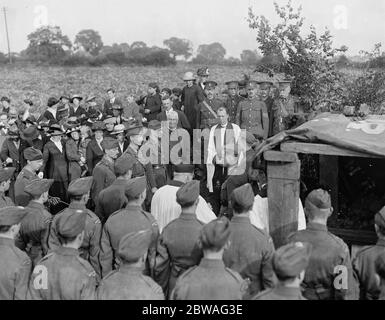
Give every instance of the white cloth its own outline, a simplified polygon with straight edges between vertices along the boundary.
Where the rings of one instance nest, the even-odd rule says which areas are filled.
[[[61,140],[57,141],[55,141],[51,138],[50,140],[53,142],[60,151],[62,154],[63,152],[63,146]]]
[[[254,201],[252,211],[250,211],[250,218],[251,224],[260,229],[264,229],[265,231],[269,232],[269,217],[268,198],[263,198],[256,194]],[[301,200],[299,198],[298,223],[298,230],[302,230],[306,229],[306,221],[304,212]]]
[[[166,185],[157,190],[153,196],[151,204],[151,213],[158,223],[159,229],[162,233],[163,228],[172,221],[180,216],[182,210],[180,206],[176,201],[176,194],[179,187],[175,186]],[[203,223],[206,224],[213,220],[217,218],[213,211],[210,208],[205,200],[199,195],[199,201],[196,212],[197,219]]]
[[[99,139],[101,140],[95,139],[100,149],[103,150],[102,145],[103,138]]]
[[[55,119],[56,119],[57,109],[56,108],[48,107],[47,110],[48,111],[52,114]]]

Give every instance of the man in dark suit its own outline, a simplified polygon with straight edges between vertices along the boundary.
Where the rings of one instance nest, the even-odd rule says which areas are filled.
[[[93,124],[92,128],[93,134],[94,132],[94,137],[88,144],[86,150],[86,161],[89,175],[92,175],[92,172],[97,163],[103,158],[104,154],[103,148],[102,147],[103,135],[105,128],[104,122],[98,121]]]
[[[122,105],[122,103],[119,99],[115,97],[115,90],[111,88],[110,87],[107,91],[107,93],[109,97],[109,99],[105,100],[103,108],[103,115],[104,117],[108,115],[114,116],[113,115],[113,110],[112,106],[115,104]]]
[[[117,124],[119,125],[115,125],[115,126],[112,133],[111,132],[111,137],[113,137],[117,139],[119,146],[119,152],[118,157],[120,157],[122,155],[129,145],[129,141],[125,139],[125,128],[124,124]]]
[[[191,128],[190,124],[185,114],[182,112],[178,110],[174,110],[173,107],[173,103],[170,97],[166,97],[162,99],[162,104],[163,110],[162,112],[158,114],[156,119],[161,122],[166,121],[167,121],[167,115],[173,110],[178,113],[178,127],[183,128],[187,130],[190,130]]]

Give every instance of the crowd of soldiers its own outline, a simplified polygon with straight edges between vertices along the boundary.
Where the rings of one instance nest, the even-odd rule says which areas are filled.
[[[267,187],[265,165],[254,149],[263,141],[284,129],[285,118],[296,113],[295,98],[290,95],[291,79],[283,79],[277,84],[267,80],[228,81],[228,89],[219,98],[216,81],[208,80],[209,68],[200,68],[197,73],[198,79],[191,71],[184,74],[185,88],[160,89],[156,83],[149,83],[147,95],[139,97],[130,94],[125,101],[118,99],[113,88],[107,90],[108,97],[100,108],[94,96],[84,98],[80,95],[53,97],[48,99],[46,110],[36,117],[29,112],[33,102],[26,99],[24,111],[20,114],[7,97],[2,98],[1,128],[0,209],[0,299],[96,299],[215,300],[265,299],[300,300],[379,299],[385,295],[381,290],[385,280],[385,208],[375,216],[375,228],[379,239],[378,243],[359,252],[352,262],[347,244],[327,230],[327,221],[333,211],[329,193],[321,188],[308,193],[304,208],[308,223],[288,237],[286,245],[276,249],[268,232],[268,208],[255,210],[256,203],[265,203]],[[157,143],[163,136],[177,133],[182,145],[189,138],[194,139],[193,130],[208,129],[210,134],[203,164],[166,162]],[[240,163],[226,156],[226,145],[229,135],[233,146],[237,144],[242,129],[246,130],[246,148],[243,154],[247,168],[238,174],[230,174]],[[147,144],[155,153],[158,161],[144,161],[141,151]],[[234,158],[239,159],[242,153],[239,149]],[[172,146],[168,146],[169,159]]]

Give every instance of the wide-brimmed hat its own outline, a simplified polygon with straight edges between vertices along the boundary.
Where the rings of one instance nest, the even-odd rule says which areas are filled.
[[[57,123],[55,123],[50,125],[48,133],[52,136],[62,135],[64,132],[61,125]]]
[[[196,79],[193,72],[186,72],[183,77],[183,81],[192,81],[196,80]]]
[[[134,135],[139,135],[143,128],[143,124],[136,120],[132,120],[130,121],[125,123],[126,132],[126,136],[128,137]]]
[[[126,128],[124,124],[117,124],[119,125],[115,125],[113,132],[110,134],[117,135],[125,132]]]
[[[100,121],[95,121],[97,122],[93,123],[92,128],[91,126],[92,131],[99,131],[97,130],[104,131],[106,129],[105,126],[104,122]]]
[[[55,97],[50,97],[47,102],[47,106],[50,107],[54,106],[55,105],[59,102]]]
[[[84,98],[79,94],[76,94],[72,95],[72,96],[70,100],[71,102],[72,103],[75,98],[79,100],[81,100]]]
[[[36,139],[39,137],[39,133],[36,127],[34,126],[30,126],[20,133],[20,137],[24,140],[31,141]]]
[[[69,100],[70,100],[70,97],[68,95],[64,94],[61,96],[60,96],[59,100],[62,100],[63,98]]]

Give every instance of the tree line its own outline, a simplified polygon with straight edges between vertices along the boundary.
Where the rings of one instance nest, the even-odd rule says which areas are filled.
[[[243,50],[239,58],[232,57],[226,58],[226,50],[221,43],[217,42],[209,44],[200,44],[197,50],[197,54],[193,57],[193,46],[191,40],[172,37],[163,41],[163,47],[149,46],[144,41],[136,41],[132,43],[114,43],[112,46],[104,45],[101,35],[97,31],[90,29],[81,30],[75,37],[72,43],[68,36],[63,34],[61,28],[57,26],[43,26],[28,35],[29,44],[27,48],[18,54],[13,53],[13,60],[18,60],[27,61],[38,64],[47,64],[73,66],[78,65],[83,65],[98,66],[109,63],[120,65],[147,65],[164,66],[176,64],[177,59],[199,64],[247,65],[254,65],[263,58],[256,51],[250,50]],[[0,63],[8,63],[7,55],[0,53]]]

